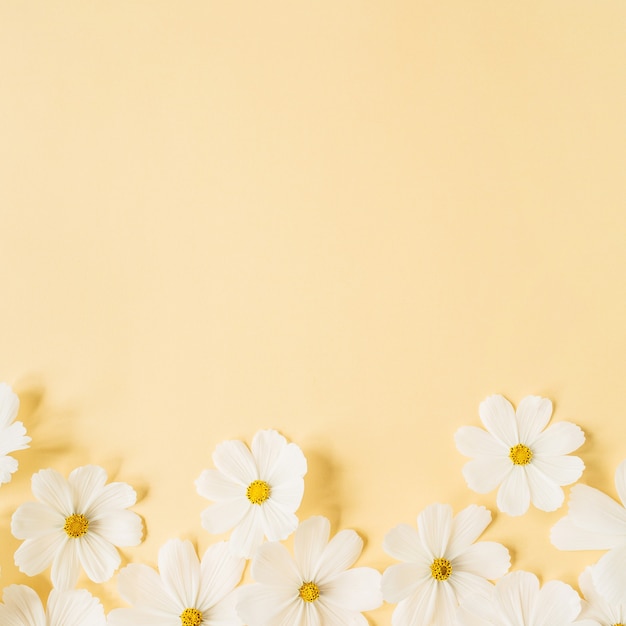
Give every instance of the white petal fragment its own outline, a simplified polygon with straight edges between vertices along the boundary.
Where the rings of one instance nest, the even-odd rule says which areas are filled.
[[[549,422],[552,412],[552,404],[549,399],[536,396],[527,396],[520,401],[516,413],[520,442],[530,445]]]
[[[487,430],[507,448],[509,448],[519,443],[519,436],[515,411],[509,401],[501,395],[494,395],[489,397],[480,404],[479,409],[479,414],[482,421]]]

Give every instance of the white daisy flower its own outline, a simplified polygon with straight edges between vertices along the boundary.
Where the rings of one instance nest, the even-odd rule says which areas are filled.
[[[0,606],[0,623],[4,626],[105,626],[106,622],[103,608],[99,600],[85,590],[72,590],[64,591],[52,590],[49,595],[46,609],[33,589],[24,585],[11,585],[3,590],[3,602]]]
[[[626,624],[626,603],[610,604],[594,583],[592,573],[595,567],[587,567],[579,577],[579,587],[584,596],[580,618],[586,620],[595,626],[614,626]]]
[[[554,511],[562,505],[564,498],[562,486],[571,484],[580,478],[585,466],[580,458],[568,455],[584,443],[584,433],[577,425],[567,422],[559,422],[545,429],[551,417],[552,405],[549,399],[533,396],[522,398],[516,413],[510,402],[500,395],[494,395],[481,402],[479,410],[480,417],[487,431],[471,426],[462,427],[454,434],[457,447],[462,454],[474,458],[464,465],[463,474],[470,489],[480,493],[488,493],[500,485],[497,496],[498,509],[515,517],[527,512],[531,500],[535,507],[544,511]]]
[[[575,621],[581,612],[581,600],[575,590],[561,581],[549,581],[540,588],[539,581],[533,573],[522,571],[516,571],[507,575],[497,582],[489,597],[485,598],[470,596],[464,601],[459,614],[459,623],[465,626],[500,626],[504,624],[512,626],[569,626],[573,624],[580,626],[591,626],[592,623]]]
[[[21,421],[15,421],[19,408],[19,399],[7,383],[0,383],[0,484],[11,482],[11,475],[18,469],[18,461],[8,455],[12,452],[28,448],[31,438],[26,435],[26,429]]]
[[[294,531],[298,524],[298,519],[295,513],[301,503],[304,487],[303,477],[307,470],[306,460],[301,450],[296,444],[288,443],[284,437],[274,430],[261,430],[254,435],[250,450],[242,441],[232,440],[223,442],[217,446],[212,456],[217,470],[206,469],[195,482],[198,494],[216,503],[202,511],[202,526],[211,533],[219,534],[234,528],[229,544],[235,555],[250,558],[255,548],[262,543],[264,535],[270,542],[284,539]]]
[[[382,591],[386,601],[398,604],[392,615],[392,626],[450,626],[453,622],[458,605],[467,595],[485,596],[489,594],[493,586],[488,582],[504,575],[510,567],[510,557],[508,551],[503,545],[493,542],[475,542],[491,521],[491,513],[485,507],[473,505],[469,506],[453,517],[451,505],[433,504],[422,511],[417,518],[417,529],[404,523],[389,531],[384,539],[383,547],[386,553],[403,562],[387,568],[382,577]]]
[[[126,508],[136,503],[136,493],[128,484],[117,482],[106,484],[107,474],[103,468],[90,465],[74,469],[67,480],[53,469],[42,470],[32,476],[32,490],[38,502],[28,502],[20,506],[12,516],[11,531],[16,538],[25,540],[15,553],[15,562],[21,571],[30,576],[38,574],[52,564],[51,577],[53,585],[61,590],[71,588],[77,583],[81,565],[92,582],[108,581],[119,566],[121,559],[116,547],[135,546],[141,542],[143,526],[140,516]]]
[[[626,603],[626,572],[623,566],[626,559],[626,460],[618,466],[615,476],[615,484],[621,504],[599,490],[583,484],[576,485],[571,489],[568,505],[568,514],[553,526],[550,533],[551,543],[561,550],[610,550],[602,557],[593,571],[594,582],[612,604]]]
[[[237,610],[244,622],[250,626],[280,625],[299,626],[367,626],[368,622],[361,612],[379,607],[382,603],[380,588],[380,573],[372,568],[364,567],[349,569],[357,559],[362,551],[363,543],[357,533],[351,530],[340,531],[329,541],[330,523],[325,517],[315,516],[301,523],[294,534],[294,559],[283,545],[277,542],[264,543],[257,550],[252,562],[251,572],[256,584],[248,585],[240,589]]]
[[[191,542],[174,539],[164,544],[159,551],[158,562],[159,573],[146,565],[132,564],[121,570],[118,576],[118,586],[121,596],[134,607],[114,610],[109,614],[108,626],[237,626],[241,623],[235,611],[235,594],[233,590],[240,581],[245,564],[245,559],[234,556],[223,541],[208,548],[200,562]]]

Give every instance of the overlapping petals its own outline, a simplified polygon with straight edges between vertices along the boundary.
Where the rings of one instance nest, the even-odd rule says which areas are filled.
[[[471,426],[462,427],[455,434],[456,445],[461,453],[473,459],[463,467],[463,474],[470,489],[480,493],[487,493],[499,486],[497,497],[497,505],[500,510],[514,516],[524,514],[528,509],[531,501],[539,510],[554,511],[562,505],[564,498],[562,486],[572,484],[580,478],[585,466],[580,458],[569,454],[584,443],[584,433],[577,425],[567,422],[560,422],[546,428],[552,413],[551,400],[534,396],[525,397],[520,403],[516,412],[510,402],[500,395],[493,395],[481,403],[479,413],[486,430]]]
[[[510,558],[507,548],[495,542],[475,542],[491,521],[491,513],[484,507],[471,505],[453,517],[450,505],[433,504],[420,513],[417,520],[417,528],[404,524],[395,527],[385,537],[383,546],[387,554],[403,562],[391,566],[383,573],[382,589],[385,600],[397,604],[392,617],[392,626],[446,626],[453,624],[459,603],[468,596],[486,597],[493,587],[489,580],[494,580],[504,575],[510,567]]]
[[[295,533],[293,558],[282,544],[275,542],[264,543],[258,549],[253,559],[251,573],[256,583],[241,588],[237,610],[244,622],[250,626],[263,626],[267,624],[288,624],[292,626],[343,626],[348,623],[357,626],[368,626],[361,612],[377,608],[382,602],[380,587],[380,573],[371,568],[361,567],[350,569],[362,552],[363,542],[353,530],[342,530],[329,540],[331,524],[325,517],[315,516],[301,523]]]
[[[306,460],[300,448],[292,443],[288,443],[284,437],[274,430],[261,430],[254,435],[250,450],[243,442],[235,440],[223,442],[217,446],[213,454],[213,460],[217,469],[206,469],[195,482],[198,494],[216,503],[203,511],[201,518],[203,527],[210,532],[217,534],[233,529],[229,543],[235,555],[249,558],[266,537],[270,542],[284,539],[294,531],[298,524],[298,519],[295,513],[302,500],[304,488],[304,476],[307,470]]]
[[[107,474],[103,468],[96,466],[84,466],[74,470],[67,480],[53,469],[42,470],[32,477],[32,490],[38,502],[29,502],[20,506],[12,517],[11,529],[15,537],[25,540],[15,553],[15,562],[21,571],[30,576],[36,575],[52,564],[51,576],[54,587],[61,589],[69,589],[76,585],[81,566],[93,582],[106,582],[119,566],[121,559],[116,547],[134,546],[141,542],[143,530],[141,518],[127,508],[136,502],[136,493],[128,484],[117,482],[106,484]]]
[[[21,421],[15,421],[19,410],[19,399],[7,383],[0,383],[0,484],[10,482],[13,473],[17,471],[18,463],[16,459],[8,455],[12,452],[28,448],[31,438],[26,435],[26,429]]]

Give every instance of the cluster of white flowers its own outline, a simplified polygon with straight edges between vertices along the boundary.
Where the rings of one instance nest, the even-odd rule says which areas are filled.
[[[31,478],[35,502],[22,503],[12,516],[11,531],[22,543],[15,553],[15,564],[30,577],[49,568],[53,587],[45,609],[35,591],[24,585],[11,585],[4,590],[0,611],[1,626],[368,626],[363,613],[380,607],[384,600],[395,605],[392,626],[622,626],[626,621],[626,574],[621,566],[626,556],[626,461],[617,469],[616,486],[622,505],[592,487],[577,484],[571,491],[568,514],[551,529],[552,544],[563,550],[610,550],[597,564],[583,571],[578,582],[585,599],[563,581],[550,581],[542,586],[534,573],[510,570],[510,554],[502,544],[478,540],[492,520],[490,510],[473,504],[454,515],[451,505],[434,503],[419,513],[416,527],[402,523],[389,531],[382,542],[385,553],[399,561],[381,573],[372,567],[353,567],[362,553],[363,541],[354,530],[340,530],[331,538],[330,520],[318,515],[300,522],[296,514],[303,496],[307,463],[302,450],[273,429],[255,433],[250,446],[238,440],[219,443],[213,454],[214,469],[206,469],[195,482],[197,492],[213,503],[200,514],[201,525],[213,535],[231,531],[229,540],[210,545],[200,560],[191,542],[172,539],[159,549],[157,570],[135,562],[122,569],[117,576],[119,592],[129,607],[115,609],[106,616],[100,601],[85,590],[75,589],[81,570],[97,584],[109,580],[120,566],[119,547],[137,546],[143,539],[143,521],[130,507],[136,503],[136,492],[126,483],[108,482],[105,469],[92,465],[76,468],[67,479],[53,469],[42,469]],[[497,509],[510,515],[523,515],[532,504],[543,512],[557,510],[564,502],[563,486],[576,482],[585,470],[581,458],[570,455],[585,442],[581,428],[565,421],[547,427],[553,410],[549,400],[532,395],[522,400],[516,411],[503,396],[490,396],[480,406],[479,415],[486,430],[469,425],[458,430],[454,438],[461,453],[472,458],[462,470],[469,488],[483,494],[498,488]],[[8,453],[27,448],[30,440],[22,423],[15,421],[20,402],[7,384],[0,384],[0,483],[9,481],[18,464]],[[248,558],[253,583],[240,585]],[[293,555],[281,542],[293,534]]]

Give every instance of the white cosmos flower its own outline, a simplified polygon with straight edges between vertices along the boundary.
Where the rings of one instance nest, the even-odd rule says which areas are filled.
[[[480,404],[479,415],[487,431],[471,426],[462,427],[454,434],[457,447],[462,454],[474,458],[464,465],[463,474],[470,489],[480,493],[488,493],[500,485],[497,496],[498,509],[513,516],[521,515],[527,511],[531,500],[535,507],[544,511],[554,511],[562,505],[564,498],[562,486],[571,484],[579,479],[584,469],[584,464],[578,456],[566,456],[584,443],[584,433],[577,425],[567,422],[560,422],[546,428],[552,414],[552,405],[549,399],[533,396],[523,397],[516,412],[508,400],[499,394],[489,397]]]
[[[458,604],[469,595],[484,597],[490,593],[493,586],[488,582],[504,575],[510,567],[509,551],[502,545],[494,542],[475,542],[491,521],[491,513],[485,507],[473,505],[469,506],[453,517],[451,505],[433,504],[422,511],[417,518],[417,529],[403,523],[388,532],[384,539],[383,547],[386,553],[403,562],[389,567],[383,574],[382,583],[383,597],[389,602],[398,604],[392,615],[392,626],[449,626],[453,623]]]
[[[118,585],[121,596],[134,607],[114,610],[109,614],[108,626],[238,626],[240,622],[235,611],[235,595],[233,590],[240,581],[246,560],[234,556],[223,541],[208,548],[200,562],[190,541],[169,540],[159,551],[158,562],[159,573],[146,565],[132,564],[121,570],[118,576]]]
[[[459,614],[459,623],[465,626],[567,626],[574,624],[581,626],[592,626],[589,622],[575,622],[581,610],[581,600],[577,593],[568,585],[560,581],[549,581],[540,588],[539,581],[533,573],[522,571],[515,571],[505,576],[497,582],[489,597],[485,598],[470,596],[464,601]]]
[[[121,561],[116,547],[139,545],[142,537],[142,521],[138,515],[126,509],[136,502],[136,493],[128,484],[119,482],[106,484],[107,474],[103,468],[90,465],[74,469],[67,480],[53,469],[42,470],[32,476],[32,491],[38,502],[28,502],[20,506],[12,516],[11,529],[15,537],[25,540],[15,553],[15,562],[21,571],[30,576],[36,575],[52,564],[51,577],[53,585],[60,589],[68,589],[75,585],[82,567],[93,582],[103,582],[111,578]]]
[[[377,608],[383,603],[380,588],[380,573],[372,568],[364,567],[349,569],[361,554],[363,543],[357,533],[351,530],[340,531],[329,542],[330,524],[325,517],[315,516],[301,523],[294,534],[294,559],[283,545],[277,542],[264,543],[257,550],[252,562],[251,572],[256,584],[248,585],[240,589],[237,610],[244,622],[250,626],[367,626],[368,622],[360,612]]]
[[[612,604],[608,602],[606,598],[594,584],[592,574],[594,567],[587,567],[579,577],[579,587],[584,596],[580,618],[590,625],[597,626],[614,626],[626,623],[626,604]],[[578,621],[577,625],[582,622]]]
[[[94,597],[86,590],[72,590],[64,591],[52,590],[48,598],[47,606],[45,610],[40,599],[33,589],[24,585],[11,585],[3,591],[3,604],[0,604],[0,625],[5,626],[105,626],[106,622],[103,608],[98,599]]]
[[[19,408],[19,399],[7,383],[0,383],[0,484],[6,483],[11,480],[11,474],[18,469],[18,462],[12,457],[8,455],[12,452],[28,448],[31,438],[26,435],[26,429],[21,421],[15,421]]]
[[[624,565],[626,558],[626,460],[618,466],[615,476],[615,484],[621,505],[603,492],[589,486],[580,484],[571,488],[568,506],[568,514],[553,526],[550,536],[552,544],[562,550],[610,550],[602,557],[593,571],[594,582],[612,604],[626,603],[626,572]]]
[[[225,441],[217,446],[212,456],[217,470],[206,469],[195,482],[198,494],[216,503],[202,511],[202,526],[211,533],[219,534],[234,528],[229,544],[235,555],[249,558],[265,536],[270,542],[284,539],[294,531],[298,524],[298,519],[295,513],[301,503],[304,487],[303,477],[307,470],[306,460],[301,450],[296,444],[288,443],[284,437],[274,430],[260,430],[253,438],[250,450],[243,442],[236,440]]]

